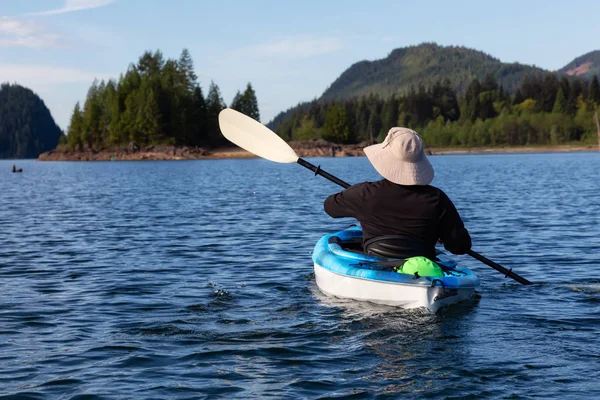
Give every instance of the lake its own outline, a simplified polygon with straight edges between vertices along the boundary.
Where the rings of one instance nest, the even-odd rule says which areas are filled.
[[[262,159],[141,162],[37,162],[30,160],[0,160],[0,399],[32,399],[363,398],[594,398],[600,392],[600,266],[600,153],[578,153],[430,156],[436,175],[433,185],[442,188],[454,202],[473,238],[473,249],[535,283],[524,287],[466,255],[454,259],[476,272],[481,280],[480,299],[433,314],[326,297],[315,286],[311,250],[320,236],[352,225],[352,219],[331,219],[323,212],[322,201],[340,188],[296,164],[276,164]],[[308,160],[349,183],[380,179],[366,158],[325,158]],[[11,174],[12,163],[25,172]]]

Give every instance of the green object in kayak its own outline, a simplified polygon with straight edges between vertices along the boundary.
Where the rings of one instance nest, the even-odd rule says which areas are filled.
[[[439,278],[443,278],[444,274],[442,268],[434,262],[427,258],[422,256],[418,256],[416,257],[412,257],[407,259],[403,265],[397,269],[397,272],[401,273],[414,275],[416,272],[420,276],[426,276]]]

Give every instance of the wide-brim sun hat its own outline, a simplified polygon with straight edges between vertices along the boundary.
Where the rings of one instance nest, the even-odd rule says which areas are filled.
[[[378,173],[391,182],[402,185],[426,185],[430,184],[434,177],[434,169],[425,155],[423,142],[418,133],[410,129],[401,127],[395,127],[390,129],[385,139],[382,143],[369,146],[364,149],[365,154]]]

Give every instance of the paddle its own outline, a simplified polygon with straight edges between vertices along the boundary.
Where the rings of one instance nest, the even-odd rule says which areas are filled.
[[[319,175],[345,188],[351,187],[351,185],[320,169],[320,166],[316,166],[301,158],[294,151],[282,138],[259,122],[237,111],[228,108],[221,111],[219,115],[219,124],[223,135],[230,141],[240,147],[260,157],[279,163],[297,163]],[[481,262],[524,285],[531,285],[530,281],[477,253],[470,249],[467,254]]]

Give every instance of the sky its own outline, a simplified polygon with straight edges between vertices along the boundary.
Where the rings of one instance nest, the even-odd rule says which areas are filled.
[[[357,61],[384,59],[393,49],[428,42],[435,42],[441,45],[459,45],[483,51],[505,62],[519,62],[552,70],[559,69],[580,55],[600,48],[600,1],[596,0],[524,0],[484,1],[328,0],[281,1],[251,0],[0,0],[0,82],[18,83],[31,89],[41,96],[61,129],[67,129],[75,103],[84,102],[88,90],[94,79],[116,79],[147,50],[161,50],[166,58],[178,58],[184,47],[192,54],[200,85],[206,95],[211,81],[217,84],[226,103],[230,104],[237,91],[243,91],[249,81],[257,94],[262,123],[267,123],[279,113],[302,102],[318,98],[341,73]]]

